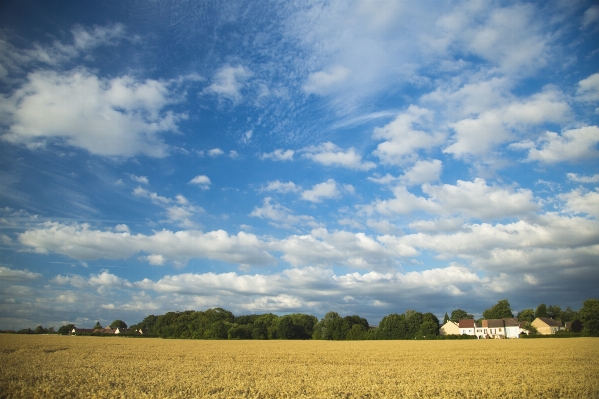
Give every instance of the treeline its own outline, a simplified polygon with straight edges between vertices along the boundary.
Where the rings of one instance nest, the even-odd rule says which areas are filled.
[[[416,339],[466,339],[472,336],[439,336],[440,325],[449,320],[457,322],[462,319],[474,319],[473,315],[462,309],[453,310],[450,317],[446,312],[443,323],[433,314],[409,310],[402,314],[393,313],[382,318],[378,327],[370,326],[367,320],[357,315],[341,317],[337,312],[329,312],[320,321],[313,315],[299,313],[280,316],[270,313],[237,316],[221,307],[202,311],[169,312],[162,315],[149,315],[140,323],[130,326],[126,335],[132,335],[148,337],[191,339],[251,339],[262,340],[285,339],[360,340]],[[564,311],[557,305],[547,306],[543,303],[535,309],[524,309],[515,316],[506,298],[483,312],[483,319],[496,319],[517,317],[519,321],[527,323],[526,328],[534,334],[536,330],[529,324],[537,317],[549,317],[562,322],[572,322],[571,331],[582,336],[599,336],[599,299],[584,300],[583,307],[577,312],[568,307]],[[34,330],[26,329],[16,332],[27,334],[55,334],[53,326],[48,329],[39,326]],[[69,334],[75,326],[71,324],[58,328],[57,334]],[[127,324],[120,320],[116,320],[110,325],[127,328]],[[102,328],[98,322],[94,328]],[[12,333],[16,331],[2,331]]]
[[[167,338],[210,339],[311,339],[334,340],[406,339],[433,339],[439,335],[439,320],[431,313],[421,313],[411,309],[404,314],[392,314],[383,318],[378,327],[371,327],[366,319],[356,315],[343,317],[335,312],[329,312],[319,321],[315,316],[299,313],[282,316],[271,314],[234,316],[231,312],[221,308],[216,308],[202,311],[169,312],[163,315],[146,317],[141,323],[131,326],[130,329],[142,330],[145,335]]]

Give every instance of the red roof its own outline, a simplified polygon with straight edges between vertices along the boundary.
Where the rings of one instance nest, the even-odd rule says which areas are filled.
[[[472,319],[464,319],[459,321],[459,328],[475,328],[475,321]]]

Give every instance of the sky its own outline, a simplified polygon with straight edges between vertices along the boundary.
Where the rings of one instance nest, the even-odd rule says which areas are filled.
[[[533,2],[501,1],[411,2],[381,1],[132,1],[60,2],[9,0],[0,4],[0,330],[73,324],[86,328],[120,319],[132,325],[150,314],[223,307],[237,315],[306,313],[321,317],[329,311],[364,317],[374,326],[386,315],[413,309],[442,316],[459,307],[477,316],[500,300],[508,298],[515,312],[544,303],[579,309],[584,300],[599,297],[599,5],[591,0]]]

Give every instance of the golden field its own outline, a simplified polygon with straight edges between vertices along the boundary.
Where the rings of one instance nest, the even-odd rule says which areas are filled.
[[[599,338],[515,340],[411,341],[224,341],[144,339],[117,337],[88,337],[21,335],[0,335],[0,398],[187,398],[202,397],[225,398],[238,397],[261,398],[374,398],[599,398]]]

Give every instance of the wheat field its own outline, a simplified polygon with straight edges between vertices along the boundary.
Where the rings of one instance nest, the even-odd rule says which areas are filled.
[[[139,339],[119,337],[87,337],[20,335],[0,335],[0,398],[193,398],[197,397],[226,398],[238,397],[259,398],[482,398],[599,398],[599,338],[518,340],[448,341],[226,341]]]

